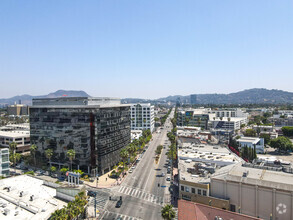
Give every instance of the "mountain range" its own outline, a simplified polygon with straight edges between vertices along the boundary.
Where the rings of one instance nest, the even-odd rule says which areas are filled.
[[[251,89],[245,90],[239,92],[227,94],[195,94],[197,98],[197,102],[195,103],[202,104],[261,104],[265,103],[272,104],[284,104],[293,103],[293,93],[285,91],[275,89],[271,90],[260,88]],[[33,98],[53,98],[65,96],[70,97],[90,97],[90,95],[83,91],[67,90],[58,90],[58,91],[51,93],[47,95],[35,96],[27,95],[15,96],[11,98],[4,99],[0,99],[0,106],[10,105],[12,104],[21,102],[22,104],[31,105]],[[151,100],[149,99],[129,98],[121,99],[122,103],[144,103],[148,102],[155,103],[166,103],[168,102],[175,103],[179,102],[183,104],[190,104],[190,95],[185,96],[177,95],[156,99]]]
[[[25,94],[26,95],[15,96],[11,98],[4,99],[0,99],[0,106],[11,105],[17,103],[15,104],[19,104],[21,101],[21,104],[30,105],[32,104],[32,99],[35,98],[53,98],[65,96],[70,97],[90,97],[87,93],[83,91],[67,90],[59,90],[57,91],[52,93],[46,94],[48,95],[33,96]]]

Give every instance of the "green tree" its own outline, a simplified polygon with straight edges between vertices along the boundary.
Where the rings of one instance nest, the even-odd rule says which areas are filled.
[[[15,155],[17,147],[17,144],[15,142],[11,142],[9,145],[10,149],[10,154],[12,154],[12,159],[11,157],[14,166],[15,172],[16,174],[16,166],[15,168],[16,160]]]
[[[65,175],[66,172],[70,170],[69,169],[64,167],[60,169],[60,172]]]
[[[293,145],[290,139],[286,137],[282,136],[279,137],[274,139],[273,138],[270,142],[270,146],[279,150],[280,151],[286,151],[291,150],[293,149]]]
[[[256,131],[252,129],[246,129],[245,134],[245,136],[251,137],[255,137],[256,135]]]
[[[51,166],[50,171],[53,173],[55,173],[57,169],[55,166]]]
[[[129,154],[126,148],[123,148],[120,152],[120,156],[123,162],[124,166],[125,169],[125,161],[129,156]]]
[[[270,142],[270,135],[268,134],[263,133],[262,135],[261,133],[259,137],[264,139],[264,143],[267,144],[271,143]]]
[[[284,136],[291,137],[293,136],[293,126],[284,126],[283,128],[282,126],[282,131],[284,135]]]
[[[173,206],[169,204],[167,204],[163,207],[162,207],[161,211],[161,215],[163,219],[168,220],[173,220],[171,219],[175,218],[175,211],[173,210]]]
[[[51,168],[51,159],[53,155],[53,150],[52,149],[48,149],[46,151],[45,149],[45,154],[46,158],[50,161],[49,162]]]
[[[72,163],[73,159],[75,159],[76,152],[74,151],[76,150],[71,149],[67,151],[67,157],[69,158],[71,165],[71,171],[72,169]]]
[[[32,144],[30,148],[30,151],[33,156],[34,160],[34,165],[36,168],[36,159],[35,155],[37,150],[37,146],[34,144]]]

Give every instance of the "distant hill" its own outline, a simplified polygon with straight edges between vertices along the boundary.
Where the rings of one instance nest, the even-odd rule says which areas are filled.
[[[67,90],[58,90],[58,91],[51,93],[47,95],[35,96],[27,95],[15,96],[11,98],[4,99],[0,99],[0,106],[9,105],[16,103],[19,103],[19,99],[20,100],[22,104],[31,105],[32,103],[32,99],[35,98],[53,98],[65,96],[72,97],[90,97],[87,93],[83,91]]]
[[[275,89],[271,90],[260,88],[256,88],[254,89],[250,89],[234,93],[226,94],[197,94],[197,103],[200,104],[262,104],[266,103],[271,104],[293,104],[293,93],[285,91]],[[52,98],[65,96],[72,97],[90,97],[87,93],[83,91],[65,90],[58,90],[56,92],[41,96],[35,96],[27,95],[15,96],[11,98],[5,99],[0,99],[0,106],[17,103],[21,100],[21,103],[24,104],[31,105],[33,98]],[[121,103],[148,103],[146,102],[161,104],[169,102],[174,103],[179,101],[184,104],[190,104],[190,95],[184,96],[178,95],[155,99],[151,100],[149,99],[129,98],[121,99]]]
[[[262,104],[266,103],[273,104],[278,104],[293,103],[293,93],[285,91],[279,90],[274,90],[276,89],[271,90],[260,88],[256,88],[254,89],[250,89],[234,93],[226,94],[197,94],[197,103],[200,104],[258,104],[256,103]],[[169,102],[167,101],[175,102],[179,100],[183,103],[190,103],[190,96],[170,96],[165,98],[161,98],[158,100]]]

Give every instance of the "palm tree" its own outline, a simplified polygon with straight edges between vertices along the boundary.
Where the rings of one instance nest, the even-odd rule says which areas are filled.
[[[53,150],[52,149],[48,149],[46,151],[45,149],[45,154],[46,158],[50,161],[49,162],[51,168],[51,159],[53,155]]]
[[[32,155],[33,153],[34,159],[34,165],[36,168],[36,159],[35,154],[37,150],[37,147],[34,143],[32,146],[31,144],[30,151]]]
[[[71,149],[67,151],[67,156],[69,159],[71,163],[71,171],[72,169],[72,162],[75,157],[76,154],[75,150]]]
[[[14,142],[11,142],[9,145],[11,153],[12,152],[13,166],[14,164],[15,174],[16,172],[15,161],[16,157],[15,159],[15,153],[17,148],[17,144]]]
[[[123,148],[120,152],[120,156],[122,159],[124,163],[123,162],[124,165],[124,169],[125,167],[125,159],[127,159],[129,155],[129,154],[126,148]]]
[[[175,218],[175,211],[173,210],[173,206],[169,204],[167,204],[163,207],[162,207],[161,211],[161,215],[163,219],[168,220],[173,220],[171,219]]]
[[[59,220],[68,219],[68,215],[66,211],[66,208],[61,208],[63,209],[58,209],[52,214],[51,219],[54,220]]]

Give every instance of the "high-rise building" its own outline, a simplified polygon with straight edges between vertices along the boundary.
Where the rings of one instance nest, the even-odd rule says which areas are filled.
[[[154,106],[153,106],[149,103],[147,104],[135,104],[131,105],[131,130],[141,130],[150,129],[151,132],[155,131],[154,130],[154,123],[155,125],[154,118]]]
[[[97,168],[100,174],[107,172],[116,164],[120,161],[120,153],[121,149],[130,143],[131,136],[130,125],[130,105],[121,105],[120,99],[108,98],[67,97],[58,98],[33,99],[33,105],[30,109],[30,122],[31,140],[32,144],[36,144],[38,148],[37,152],[37,156],[45,159],[45,149],[52,149],[54,153],[51,159],[52,164],[59,167],[70,164],[69,160],[66,154],[69,149],[75,149],[76,155],[73,164],[74,168],[78,168],[88,173]]]
[[[193,94],[191,95],[190,96],[190,104],[192,105],[197,104],[197,95]]]

